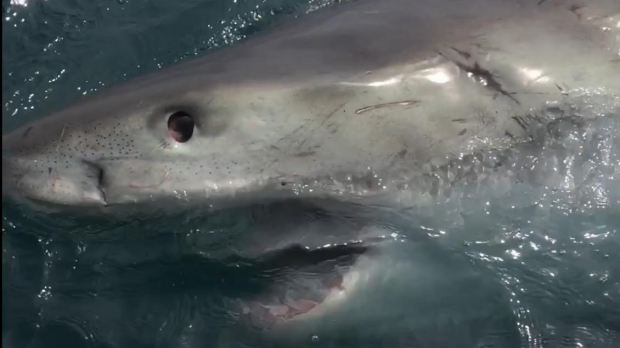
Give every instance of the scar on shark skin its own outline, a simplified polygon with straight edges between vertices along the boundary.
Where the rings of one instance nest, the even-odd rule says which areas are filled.
[[[67,124],[66,123],[63,127],[59,140],[59,142],[56,148],[56,152],[58,152],[61,144],[63,143],[64,139],[64,135],[67,128],[71,126]]]
[[[482,67],[478,62],[474,62],[473,66],[469,66],[456,60],[449,58],[439,51],[436,51],[439,55],[452,62],[457,65],[460,69],[477,77],[486,81],[485,87],[507,97],[513,101],[518,105],[520,105],[520,102],[510,93],[503,89],[502,85],[490,71]],[[467,52],[460,51],[452,47],[450,47],[454,50],[461,55]]]
[[[577,18],[581,20],[582,18],[582,14],[578,12],[585,7],[583,6],[574,4],[568,9],[577,16]]]
[[[23,134],[22,133],[22,138],[26,138],[30,132],[34,127],[32,125],[30,128],[29,126]]]
[[[355,112],[355,114],[360,114],[377,109],[382,108],[396,106],[404,106],[415,105],[419,103],[420,103],[420,101],[414,100],[409,100],[407,101],[392,102],[386,103],[373,105],[358,109]]]
[[[301,152],[294,155],[295,157],[302,158],[311,156],[317,153],[315,152],[317,151],[307,151],[305,152]]]
[[[142,185],[130,184],[129,186],[130,188],[141,189],[151,189],[156,188],[160,186],[165,183],[165,182],[169,177],[169,172],[166,172],[163,177],[161,181],[157,184],[153,185]]]
[[[451,49],[452,49],[462,56],[466,59],[467,59],[471,58],[471,54],[467,52],[460,50],[454,47],[451,47]]]

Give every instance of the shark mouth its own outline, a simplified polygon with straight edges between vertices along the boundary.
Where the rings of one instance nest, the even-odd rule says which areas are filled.
[[[242,320],[254,327],[263,330],[275,329],[283,324],[290,323],[300,323],[310,319],[323,317],[336,310],[351,297],[369,275],[367,271],[355,266],[360,259],[367,259],[366,254],[359,257],[355,264],[344,267],[338,267],[330,272],[319,274],[308,272],[302,272],[275,287],[265,295],[249,300],[239,300],[240,308],[240,316]]]

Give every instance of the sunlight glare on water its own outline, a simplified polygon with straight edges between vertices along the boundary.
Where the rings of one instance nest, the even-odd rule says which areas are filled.
[[[620,347],[620,102],[597,91],[575,91],[572,100],[551,103],[541,111],[550,121],[532,129],[532,146],[525,145],[500,154],[454,159],[476,170],[470,186],[454,189],[444,203],[397,212],[346,207],[332,212],[303,202],[289,202],[232,209],[216,213],[188,212],[171,216],[139,216],[135,219],[81,218],[45,214],[4,202],[2,223],[3,307],[3,347],[391,347]],[[3,0],[3,125],[21,123],[61,107],[81,96],[247,37],[287,13],[300,15],[328,5],[333,1],[256,0],[205,1],[135,0],[105,2],[57,0],[39,1]],[[487,190],[481,188],[482,173],[499,158],[509,158],[518,183],[506,190],[501,181]],[[317,313],[322,315],[308,316],[298,325],[275,325],[300,313]],[[360,235],[381,246],[368,252],[359,242]],[[301,249],[280,253],[276,252],[293,241],[301,241]],[[572,115],[582,116],[586,121],[576,125]]]

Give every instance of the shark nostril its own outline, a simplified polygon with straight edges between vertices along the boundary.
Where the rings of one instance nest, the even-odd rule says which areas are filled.
[[[187,112],[183,111],[177,111],[170,116],[168,120],[168,130],[171,137],[177,142],[182,143],[186,142],[191,139],[194,131],[195,124],[193,119]]]
[[[99,167],[98,168],[98,172],[97,179],[98,185],[100,188],[104,186],[104,181],[105,179],[104,172],[103,168]]]
[[[106,196],[106,178],[104,168],[98,164],[93,162],[83,161],[89,171],[87,175],[88,180],[86,181],[86,185],[84,188],[83,198],[89,201],[95,202],[99,204],[107,205]]]

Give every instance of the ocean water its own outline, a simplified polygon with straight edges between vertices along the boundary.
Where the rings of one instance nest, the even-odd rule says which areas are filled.
[[[118,219],[45,214],[3,200],[2,211],[2,347],[388,347],[620,347],[620,101],[593,91],[576,91],[570,102],[553,104],[541,112],[549,121],[533,132],[530,147],[517,147],[510,155],[522,180],[503,192],[456,187],[451,199],[432,206],[399,212],[348,206],[331,209],[297,201],[257,205],[212,213],[192,211],[170,216],[140,216]],[[3,38],[2,71],[3,127],[12,127],[73,102],[77,97],[251,36],[274,21],[329,5],[330,1],[154,0],[93,1],[81,0],[3,0]],[[300,323],[274,324],[274,314],[286,303],[299,307],[325,299],[323,314]],[[363,236],[374,236],[371,248],[356,242]],[[312,250],[286,246],[298,241]],[[571,118],[573,114],[585,118],[585,123]]]

